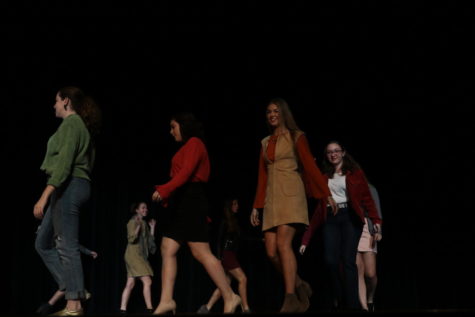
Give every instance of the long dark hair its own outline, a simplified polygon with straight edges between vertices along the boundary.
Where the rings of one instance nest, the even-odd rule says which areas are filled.
[[[204,143],[205,141],[204,136],[204,132],[203,128],[202,123],[198,121],[194,115],[190,112],[180,112],[173,115],[171,119],[176,121],[180,127],[180,131],[183,143],[186,143],[190,138],[195,137],[199,137]]]
[[[298,131],[301,131],[298,126],[295,120],[287,102],[282,98],[272,98],[269,103],[267,107],[272,104],[276,105],[279,109],[280,111],[280,115],[286,128],[288,129],[292,137],[292,142],[294,143],[296,142],[295,138]],[[273,128],[270,126],[268,122],[267,123],[268,127],[271,133],[273,132]]]
[[[66,98],[70,98],[72,109],[81,117],[90,133],[92,137],[93,136],[97,135],[99,131],[101,123],[101,113],[100,109],[95,101],[89,96],[85,95],[83,91],[79,88],[74,86],[68,86],[60,89],[58,92],[59,97],[63,100]]]
[[[343,145],[339,141],[333,140],[328,142],[324,150],[324,158],[322,164],[322,173],[326,175],[330,178],[333,178],[334,172],[335,174],[335,169],[334,165],[329,162],[326,154],[326,150],[329,144],[336,144],[345,152],[345,156],[343,156],[342,173],[345,175],[348,171],[353,172],[353,171],[361,169],[360,165],[356,162],[352,156],[348,153]]]
[[[227,199],[224,203],[224,211],[223,209],[224,215],[224,220],[227,226],[227,232],[232,233],[239,233],[240,229],[239,230],[239,225],[236,217],[232,211],[232,207],[233,201],[238,200],[235,198],[233,199]]]

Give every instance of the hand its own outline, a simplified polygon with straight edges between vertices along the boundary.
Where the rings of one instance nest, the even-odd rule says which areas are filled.
[[[372,236],[372,240],[371,242],[372,248],[374,248],[376,247],[376,243],[380,241],[382,239],[382,235],[381,224],[374,224],[373,226],[375,234]]]
[[[44,215],[44,210],[46,203],[47,202],[42,199],[39,199],[37,203],[34,205],[34,209],[33,211],[34,217],[38,219],[42,219]]]
[[[98,257],[98,253],[94,251],[91,251],[91,254],[90,254],[94,260],[95,259]]]
[[[134,217],[134,219],[137,225],[141,225],[142,221],[143,221],[141,215],[140,217],[137,213]]]
[[[377,232],[374,234],[374,238],[375,242],[377,242],[381,241],[382,237],[382,233],[381,232]]]
[[[376,247],[376,243],[382,239],[382,234],[380,233],[375,233],[375,234],[371,236],[370,244],[373,249]]]
[[[161,199],[160,195],[158,191],[155,191],[152,196],[152,201],[157,202],[159,202]]]
[[[374,232],[377,233],[381,233],[381,224],[377,223],[373,225]]]
[[[301,245],[299,249],[299,252],[302,256],[306,250],[306,245]]]
[[[382,237],[382,234],[381,233],[377,233],[374,235],[374,239],[378,242],[381,241]]]
[[[54,186],[48,184],[45,188],[36,204],[35,203],[33,213],[36,219],[42,219],[44,215],[44,209],[49,199],[49,198],[55,190]]]
[[[332,214],[335,215],[337,214],[339,209],[338,206],[332,196],[329,196],[328,198],[328,202],[330,205],[332,209]]]
[[[259,217],[259,213],[257,209],[255,208],[253,208],[253,209],[250,216],[250,221],[252,225],[254,227],[259,225],[260,223]]]

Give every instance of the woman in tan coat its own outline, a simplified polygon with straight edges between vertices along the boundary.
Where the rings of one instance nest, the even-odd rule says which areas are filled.
[[[296,231],[308,224],[308,213],[306,195],[306,189],[315,199],[323,199],[332,206],[332,208],[336,213],[337,208],[334,201],[310,150],[305,135],[297,126],[286,101],[277,97],[268,104],[266,115],[271,134],[263,139],[259,163],[259,173],[256,197],[251,215],[251,223],[254,227],[260,224],[258,208],[263,208],[263,220],[262,229],[264,233],[266,251],[269,258],[278,271],[282,273],[285,285],[285,297],[281,312],[305,312],[309,306],[309,301],[312,291],[308,283],[300,279],[297,273],[297,264],[294,252],[292,248],[292,241]]]
[[[133,214],[127,225],[128,244],[124,255],[128,278],[122,294],[120,312],[127,313],[127,304],[129,300],[131,292],[135,285],[135,278],[139,277],[143,284],[143,294],[148,311],[152,313],[153,309],[151,298],[151,288],[153,271],[147,259],[150,252],[154,254],[156,250],[154,235],[156,221],[153,218],[146,223],[143,218],[147,216],[148,210],[146,203],[141,202],[132,204],[131,211]]]

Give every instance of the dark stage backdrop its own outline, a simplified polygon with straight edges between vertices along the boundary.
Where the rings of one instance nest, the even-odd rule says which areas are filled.
[[[154,185],[167,181],[171,158],[177,148],[169,134],[169,115],[180,110],[191,110],[204,122],[212,170],[209,186],[213,238],[220,218],[222,199],[235,194],[241,201],[240,220],[244,232],[240,258],[244,271],[248,274],[250,306],[256,311],[278,310],[283,295],[282,281],[266,259],[260,231],[250,227],[248,220],[255,192],[260,141],[268,132],[265,123],[265,107],[272,96],[286,98],[300,127],[305,131],[317,161],[321,162],[324,144],[333,138],[345,143],[380,193],[384,223],[383,241],[379,244],[377,306],[383,309],[474,308],[471,289],[474,284],[474,235],[469,215],[473,212],[473,89],[473,11],[452,1],[438,7],[413,3],[410,7],[352,2],[336,7],[311,8],[299,0],[280,7],[243,3],[227,7],[218,3],[205,7],[155,6],[145,0],[133,8],[121,7],[102,9],[91,3],[55,6],[26,3],[21,10],[2,4],[9,15],[50,13],[47,23],[2,23],[2,103],[4,135],[3,156],[7,158],[4,188],[3,247],[2,301],[0,313],[17,314],[29,313],[53,294],[56,285],[34,249],[35,231],[39,222],[32,217],[32,208],[44,187],[45,178],[39,170],[49,137],[61,122],[54,117],[53,103],[56,91],[64,85],[77,85],[97,99],[103,111],[103,129],[99,137],[91,203],[81,216],[80,242],[99,253],[99,259],[83,258],[86,285],[93,295],[86,308],[93,313],[117,313],[126,277],[123,256],[126,244],[126,224],[131,201],[150,200]],[[185,247],[180,253],[175,297],[180,312],[196,310],[211,295],[213,284]],[[300,274],[315,288],[311,309],[319,310],[327,289],[322,282],[321,241],[316,235],[304,256],[298,256]],[[160,291],[160,255],[150,257],[154,268],[153,301],[157,305]],[[75,15],[86,10],[96,16],[101,13],[120,17],[111,20],[76,18],[66,21],[63,12]],[[135,288],[129,310],[140,311],[144,305],[139,284]],[[127,13],[155,15],[127,24]],[[160,226],[161,207],[151,203],[151,211]],[[165,17],[174,19],[172,24],[163,22]]]

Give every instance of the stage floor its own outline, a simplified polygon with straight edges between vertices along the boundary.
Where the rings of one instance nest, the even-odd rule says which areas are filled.
[[[409,314],[416,315],[423,315],[427,316],[430,315],[437,316],[441,315],[448,316],[471,316],[475,315],[475,309],[439,309],[411,310],[408,309],[404,310],[381,310],[371,313],[359,311],[314,311],[302,313],[283,314],[275,312],[256,312],[244,315],[257,316],[275,316],[279,315],[286,316],[315,316],[317,317],[343,315],[369,315],[373,316],[392,315],[405,315]],[[116,314],[87,314],[84,316],[111,317],[124,316],[145,317],[149,317],[152,315],[137,313],[131,313],[124,315],[118,313]],[[177,312],[175,316],[202,316],[195,313],[181,313]],[[39,316],[34,314],[29,315],[3,314],[1,316]],[[207,315],[218,316],[230,316],[230,314],[212,313]],[[240,312],[236,312],[234,315],[240,315]]]

